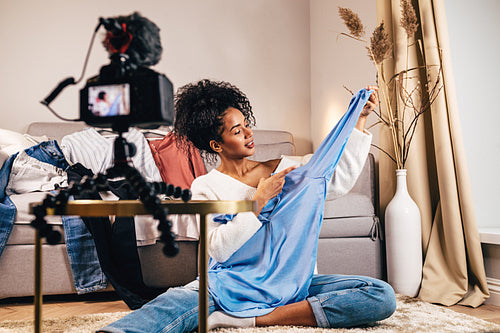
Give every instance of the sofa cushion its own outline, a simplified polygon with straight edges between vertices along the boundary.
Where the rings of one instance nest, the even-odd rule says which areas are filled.
[[[7,245],[4,251],[0,257],[0,272],[2,272],[0,287],[0,298],[13,297],[20,297],[34,294],[34,245],[17,245],[15,246]],[[57,294],[71,294],[76,293],[73,282],[65,245],[59,244],[57,245],[42,245],[42,288],[44,295]]]
[[[153,245],[142,246],[138,247],[138,253],[140,260],[143,280],[146,286],[156,288],[165,288],[184,285],[196,279],[198,268],[197,256],[198,258],[198,241],[194,240],[178,240],[179,252],[175,257],[166,257],[163,253],[163,243],[158,242]]]
[[[368,276],[379,279],[385,279],[384,273],[383,250],[381,239],[372,240],[366,236],[362,238],[340,238],[320,239],[318,245],[318,257],[317,261],[318,273],[323,274],[336,274],[359,275]]]
[[[29,203],[40,202],[46,197],[47,193],[41,192],[32,192],[30,193],[18,194],[9,196],[17,209],[16,219],[11,233],[7,242],[8,245],[21,244],[34,244],[35,230],[30,224],[34,217],[33,215],[29,213]],[[49,224],[55,225],[55,230],[61,231],[62,238],[64,238],[61,217],[59,216],[46,216],[45,219]],[[61,241],[63,244],[64,240]]]
[[[373,155],[369,154],[360,176],[354,186],[349,193],[339,198],[333,199],[328,195],[327,195],[325,203],[324,218],[350,217],[355,216],[371,216],[375,215],[375,204],[376,200],[375,195],[375,182],[374,159]]]
[[[27,221],[22,223],[16,223],[14,226],[7,242],[7,245],[17,245],[34,244],[35,234],[35,230]],[[52,229],[60,232],[62,237],[60,243],[64,243],[64,231],[62,225],[55,225]],[[46,238],[42,238],[42,243],[46,243]]]
[[[323,221],[319,238],[333,238],[356,237],[368,237],[374,239],[380,237],[380,225],[378,217],[374,216],[367,216],[363,217],[333,218],[324,218]]]

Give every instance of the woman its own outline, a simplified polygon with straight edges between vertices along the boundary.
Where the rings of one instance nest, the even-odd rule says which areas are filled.
[[[251,299],[247,308],[238,308],[238,301],[227,300],[217,292],[226,284],[230,285],[232,273],[237,274],[239,268],[257,264],[262,270],[262,263],[259,257],[245,258],[246,246],[255,240],[261,239],[259,233],[273,222],[265,223],[263,216],[270,203],[282,192],[287,175],[291,175],[297,166],[288,167],[274,174],[282,159],[263,162],[256,162],[248,159],[255,151],[251,127],[255,122],[249,101],[239,89],[227,83],[204,80],[180,88],[176,97],[176,119],[174,131],[183,142],[190,141],[209,157],[219,156],[220,166],[195,180],[192,185],[193,199],[218,200],[234,200],[251,199],[257,202],[257,211],[226,217],[216,217],[208,226],[208,251],[211,258],[211,266],[209,274],[210,294],[208,328],[283,325],[293,325],[327,327],[350,327],[369,323],[387,318],[395,311],[395,299],[393,289],[385,282],[366,277],[334,275],[319,275],[309,276],[306,285],[298,285],[306,288],[306,294],[299,293],[281,303],[273,298],[279,298],[279,293],[269,298],[269,305],[252,307]],[[189,332],[197,328],[198,283],[195,281],[183,287],[170,289],[138,310],[105,328],[104,332],[146,331],[151,332]],[[356,122],[356,126],[346,146],[345,151],[329,184],[330,193],[338,196],[347,193],[354,184],[362,168],[370,145],[371,137],[363,133],[367,115],[378,105],[376,94],[371,94]],[[262,296],[263,290],[250,287],[238,280],[235,285],[244,285],[248,292],[245,297],[253,293]],[[217,276],[219,272],[231,274],[219,280]],[[238,257],[236,266],[227,265]],[[315,263],[299,263],[308,266]],[[277,267],[269,267],[271,273]],[[376,91],[376,86],[367,88]]]

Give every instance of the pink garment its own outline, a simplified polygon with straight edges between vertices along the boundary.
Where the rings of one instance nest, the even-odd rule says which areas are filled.
[[[178,148],[175,139],[175,135],[168,133],[163,139],[153,140],[149,141],[149,145],[156,164],[160,172],[162,180],[166,183],[181,187],[187,189],[191,188],[191,184],[196,177],[206,174],[206,169],[200,154],[198,150],[192,145],[189,147],[189,154]]]

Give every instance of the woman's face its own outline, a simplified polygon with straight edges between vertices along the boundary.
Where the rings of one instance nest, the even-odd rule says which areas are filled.
[[[250,156],[254,154],[255,150],[253,139],[253,133],[243,114],[238,109],[230,107],[226,111],[223,118],[222,141],[217,143],[220,149],[219,155],[223,155],[229,158],[241,158]]]

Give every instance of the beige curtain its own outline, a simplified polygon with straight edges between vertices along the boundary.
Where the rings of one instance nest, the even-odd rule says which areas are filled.
[[[446,305],[462,304],[477,307],[489,297],[479,236],[476,222],[460,126],[449,50],[447,24],[443,0],[413,0],[420,26],[422,45],[421,50],[416,46],[411,49],[407,59],[405,31],[400,27],[401,8],[399,0],[377,0],[377,12],[378,22],[383,21],[392,35],[394,47],[394,56],[391,62],[385,62],[386,77],[390,77],[405,68],[407,60],[410,67],[419,65],[441,65],[442,90],[430,109],[420,119],[406,166],[408,173],[407,181],[410,194],[419,207],[422,215],[423,275],[419,296],[424,301]],[[379,163],[381,212],[395,193],[395,164],[381,153]],[[390,152],[392,145],[387,128],[380,130],[380,146]],[[439,66],[432,68],[436,76],[439,72]],[[424,75],[420,80],[426,80]]]

